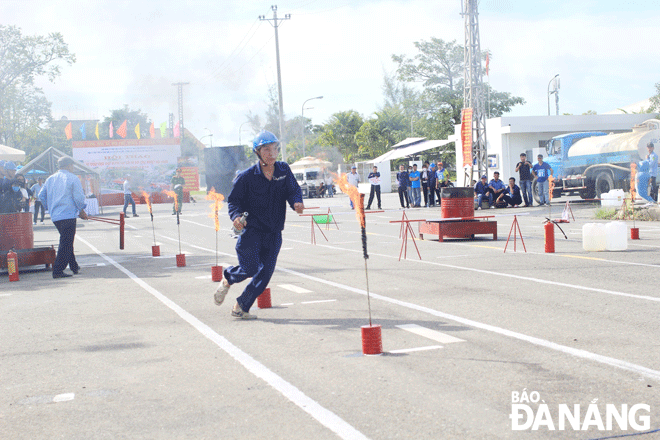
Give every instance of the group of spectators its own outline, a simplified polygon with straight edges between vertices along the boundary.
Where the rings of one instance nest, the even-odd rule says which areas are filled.
[[[474,185],[475,196],[478,210],[482,209],[483,199],[487,197],[490,208],[501,207],[518,207],[524,202],[524,206],[529,207],[533,206],[533,197],[532,182],[535,177],[537,181],[537,189],[539,200],[539,206],[549,205],[550,199],[548,178],[553,175],[553,171],[549,164],[543,161],[543,155],[539,154],[537,157],[538,163],[533,165],[528,161],[525,153],[520,153],[520,161],[516,166],[515,171],[519,173],[520,187],[516,183],[515,177],[510,177],[507,185],[500,179],[499,172],[494,172],[492,180],[487,183],[487,175],[481,176],[481,180]]]
[[[43,223],[45,212],[43,205],[38,196],[44,183],[44,179],[40,176],[37,181],[32,180],[28,183],[24,175],[16,174],[17,167],[13,161],[0,161],[0,213],[30,212],[30,201],[35,200],[33,223],[37,224],[38,214],[41,213],[41,223]]]
[[[398,185],[398,191],[401,208],[421,207],[422,195],[424,200],[424,207],[430,207],[441,204],[441,188],[449,186],[448,174],[441,161],[436,165],[427,161],[423,163],[421,172],[415,163],[406,170],[404,165],[400,165],[396,178]]]

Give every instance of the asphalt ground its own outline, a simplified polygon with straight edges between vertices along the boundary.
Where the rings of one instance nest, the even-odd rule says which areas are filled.
[[[641,240],[628,241],[628,251],[588,253],[582,249],[581,225],[593,221],[595,206],[577,203],[571,206],[577,221],[562,225],[568,240],[556,229],[555,254],[544,253],[543,222],[549,210],[541,207],[479,211],[485,215],[497,215],[498,240],[479,235],[475,240],[416,240],[421,260],[409,238],[406,258],[401,258],[400,225],[388,222],[402,218],[396,194],[385,194],[383,204],[387,211],[367,214],[368,276],[372,322],[382,327],[382,356],[363,356],[361,327],[369,324],[366,277],[360,229],[346,197],[305,200],[306,206],[330,207],[338,224],[316,230],[316,244],[311,243],[311,220],[289,211],[277,269],[270,283],[273,308],[250,310],[260,318],[253,322],[233,319],[229,312],[243,285],[234,285],[222,307],[214,305],[211,267],[217,262],[224,266],[237,263],[225,208],[220,212],[221,230],[216,234],[208,201],[185,205],[178,227],[170,205],[155,205],[153,224],[144,205],[138,205],[139,218],[127,218],[125,250],[119,250],[117,225],[80,220],[74,249],[82,272],[71,278],[53,280],[49,272],[20,273],[20,282],[9,282],[6,274],[0,277],[0,439],[184,439],[489,439],[550,438],[589,439],[636,433],[642,438],[659,438],[660,419],[659,276],[660,224],[636,222]],[[511,415],[516,396],[531,396],[532,417],[517,420],[518,426],[535,420],[537,429],[514,430]],[[649,405],[622,426],[615,420],[607,430],[608,404],[623,412],[637,404]],[[56,245],[59,236],[51,222],[34,227],[35,246]],[[578,407],[577,430],[568,423],[560,430],[559,406]],[[409,219],[439,218],[440,208],[406,210]],[[503,252],[516,213],[526,252],[519,238]],[[175,267],[179,246],[186,257],[186,267]],[[553,429],[542,419],[541,404],[547,405]],[[552,218],[560,218],[564,198],[552,207]],[[155,235],[162,257],[150,256]],[[121,207],[110,207],[103,215],[116,218]]]

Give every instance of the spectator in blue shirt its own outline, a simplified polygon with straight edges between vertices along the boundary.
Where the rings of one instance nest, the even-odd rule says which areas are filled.
[[[489,183],[488,188],[492,195],[495,200],[499,199],[500,195],[504,193],[506,189],[506,185],[499,178],[499,172],[493,172],[493,179]],[[495,204],[491,204],[491,208],[495,208]],[[490,196],[489,201],[490,203]]]
[[[480,210],[482,209],[482,203],[483,199],[486,195],[488,196],[489,206],[493,206],[493,195],[490,193],[487,182],[487,175],[483,174],[479,182],[477,182],[474,188],[475,194],[477,201],[478,205],[477,209]]]
[[[405,165],[400,165],[399,169],[399,173],[396,174],[396,178],[398,183],[398,191],[400,202],[401,208],[410,208],[410,204],[407,192],[407,190],[409,183],[409,176],[405,169]],[[405,207],[404,204],[404,197],[405,199]]]
[[[45,210],[39,198],[39,194],[44,184],[44,178],[39,176],[38,182],[34,184],[31,188],[32,193],[35,198],[33,222],[36,226],[39,212],[41,212],[41,223],[44,223]]]
[[[539,202],[540,206],[548,205],[550,201],[549,194],[549,184],[547,180],[549,176],[553,175],[553,171],[549,164],[543,161],[543,154],[537,155],[538,163],[534,165],[533,169],[533,173],[536,178],[537,182],[537,190],[539,198]]]
[[[435,191],[437,196],[438,202],[441,206],[442,201],[441,198],[441,188],[448,186],[448,175],[447,171],[444,167],[442,162],[438,162],[437,167],[436,176]]]
[[[39,198],[45,209],[50,212],[50,216],[60,235],[58,250],[52,273],[53,278],[71,277],[71,274],[65,273],[64,269],[68,266],[74,274],[78,274],[80,268],[75,258],[73,245],[75,237],[77,217],[87,220],[87,215],[84,209],[86,207],[85,196],[80,179],[73,173],[75,160],[65,155],[58,160],[59,171],[48,178],[39,193]]]
[[[224,271],[224,277],[214,296],[215,303],[221,306],[231,285],[241,282],[248,278],[253,278],[238,298],[231,312],[232,316],[243,319],[256,319],[255,315],[248,313],[256,298],[263,293],[273,274],[282,242],[282,231],[284,227],[287,202],[298,214],[302,214],[304,209],[301,190],[288,164],[276,161],[279,151],[279,141],[275,135],[263,130],[253,141],[253,150],[259,159],[257,164],[238,174],[228,198],[228,212],[234,227],[238,230],[245,229],[238,239],[236,249],[239,265],[227,267]],[[241,218],[243,213],[249,213],[244,222]]]
[[[413,171],[409,175],[409,179],[411,183],[412,194],[413,200],[413,207],[420,207],[421,203],[421,188],[420,173],[417,169],[417,164],[413,164]]]
[[[498,201],[502,201],[506,203],[505,207],[506,206],[510,205],[514,207],[518,207],[522,202],[522,197],[520,188],[515,184],[515,178],[511,177],[509,180],[509,184],[505,191],[498,197]]]

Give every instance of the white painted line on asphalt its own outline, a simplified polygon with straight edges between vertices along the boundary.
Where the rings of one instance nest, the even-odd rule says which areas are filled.
[[[80,267],[102,267],[106,266],[106,263],[102,263],[91,263],[79,264]]]
[[[279,376],[265,366],[220,335],[204,323],[117,262],[101,252],[83,238],[78,238],[92,250],[122,272],[161,302],[194,328],[241,364],[256,377],[260,378],[323,425],[343,439],[350,440],[368,439],[366,436],[334,413],[306,395],[296,387]]]
[[[61,394],[54,396],[52,401],[56,403],[74,400],[75,396],[75,393],[63,393],[65,394]]]
[[[279,305],[283,306],[287,306],[294,305],[294,303],[283,303]]]
[[[294,248],[284,247],[285,248],[281,248],[280,251],[291,250],[295,249]]]
[[[439,345],[433,345],[435,346],[430,346],[413,348],[396,350],[391,350],[386,353],[406,353],[420,351],[425,351],[429,350],[440,349],[444,347]]]
[[[338,301],[335,299],[332,299],[328,300],[321,300],[309,301],[301,302],[301,304],[309,304],[320,303],[333,302]]]
[[[311,291],[301,287],[295,285],[289,284],[281,284],[277,286],[290,291],[292,291],[291,292],[304,294],[305,293],[311,293]]]
[[[410,332],[430,339],[442,343],[447,344],[461,342],[465,342],[465,340],[448,335],[437,331],[414,324],[395,325],[397,327]]]
[[[460,317],[415,304],[399,300],[370,292],[371,298],[380,300],[442,318],[447,319],[476,328],[488,331],[549,349],[557,351],[576,357],[585,359],[635,373],[656,380],[660,381],[660,371],[645,367],[625,361],[558,344],[550,341],[516,332],[499,327]],[[276,270],[348,291],[367,296],[365,290],[323,279],[277,266]]]
[[[6,294],[0,294],[0,297],[10,296],[13,294],[8,294],[10,293]]]
[[[202,263],[198,264],[196,264],[190,265],[188,264],[184,267],[195,267],[204,266],[208,266],[210,267],[208,263]],[[172,266],[168,267],[164,267],[161,269],[174,269],[178,267],[179,266]],[[191,254],[185,254],[188,255],[193,255]]]
[[[194,278],[198,279],[212,279],[212,275],[206,275],[202,276],[198,276]]]

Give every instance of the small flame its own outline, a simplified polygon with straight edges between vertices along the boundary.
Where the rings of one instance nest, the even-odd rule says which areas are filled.
[[[343,173],[339,176],[333,173],[334,179],[333,179],[337,184],[343,193],[347,194],[352,201],[356,211],[356,216],[362,228],[365,228],[365,223],[364,202],[358,190],[358,188],[348,183],[347,174]]]
[[[179,202],[177,193],[173,191],[165,190],[166,191],[162,191],[168,196],[173,198],[175,202],[175,206],[177,213],[179,209]]]
[[[552,200],[553,196],[553,192],[555,187],[554,180],[555,180],[553,176],[551,174],[548,178],[549,184],[549,195],[550,201]]]
[[[211,200],[214,202],[209,206],[212,210],[211,214],[208,216],[214,219],[216,233],[220,228],[218,213],[219,209],[223,206],[222,202],[225,198],[224,195],[215,192],[214,188],[211,189],[206,196],[206,200]]]
[[[143,197],[144,197],[148,207],[150,214],[152,214],[152,205],[150,199],[150,194],[142,190],[141,193]]]
[[[631,170],[630,187],[631,200],[633,204],[636,198],[636,184],[637,164],[635,163],[631,163],[630,166]]]

